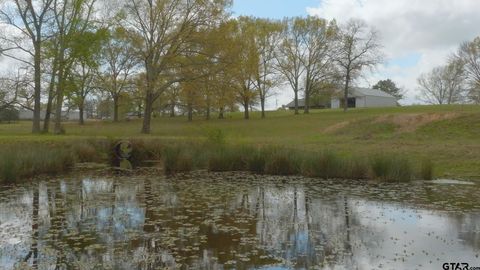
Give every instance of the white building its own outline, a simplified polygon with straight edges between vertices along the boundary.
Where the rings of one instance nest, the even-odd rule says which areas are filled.
[[[80,119],[80,115],[79,111],[63,111],[62,114],[63,119],[69,121],[77,121]],[[19,119],[22,120],[33,120],[33,111],[23,109],[19,111]],[[46,113],[43,109],[40,114],[41,119],[44,119]],[[87,120],[87,115],[85,111],[84,114],[84,120]],[[52,114],[52,118],[53,120],[55,114],[53,111]]]
[[[351,88],[348,98],[348,108],[361,108],[384,107],[393,107],[398,106],[397,98],[383,91],[365,88]],[[338,94],[333,97],[331,101],[331,108],[334,109],[343,108],[344,104],[343,92],[339,92]]]

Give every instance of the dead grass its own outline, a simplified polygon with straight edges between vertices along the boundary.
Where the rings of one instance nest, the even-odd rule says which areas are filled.
[[[434,113],[420,114],[416,113],[412,114],[401,114],[381,116],[375,119],[374,123],[392,123],[397,126],[396,132],[400,133],[410,133],[414,132],[421,127],[431,123],[445,120],[449,120],[457,118],[461,116],[461,113],[453,112],[448,112],[446,113]]]
[[[325,134],[333,134],[339,130],[340,130],[348,126],[352,122],[348,121],[344,121],[337,124],[331,125],[333,126],[329,126],[322,132]]]

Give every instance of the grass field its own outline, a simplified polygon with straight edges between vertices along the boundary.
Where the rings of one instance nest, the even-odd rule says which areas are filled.
[[[118,123],[92,121],[83,126],[73,123],[65,123],[66,135],[56,136],[47,134],[34,136],[30,134],[31,122],[21,122],[14,124],[0,124],[0,144],[7,144],[37,141],[42,142],[75,140],[89,138],[157,138],[167,140],[193,140],[206,138],[213,132],[221,130],[228,142],[236,143],[281,145],[291,148],[314,150],[331,150],[345,155],[354,154],[364,155],[385,153],[402,155],[416,160],[431,159],[435,166],[435,177],[459,178],[480,180],[480,106],[454,105],[456,106],[418,106],[391,108],[365,109],[357,109],[344,113],[339,110],[324,110],[314,111],[308,115],[294,115],[289,111],[268,112],[267,119],[260,119],[260,114],[253,113],[251,120],[243,120],[241,113],[230,114],[224,121],[215,119],[208,121],[199,118],[190,123],[184,117],[168,118],[157,118],[152,122],[152,135],[140,135],[141,121],[135,120]]]

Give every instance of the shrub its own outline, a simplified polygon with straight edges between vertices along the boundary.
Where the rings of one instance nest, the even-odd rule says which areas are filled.
[[[344,177],[350,179],[355,180],[359,180],[368,179],[369,169],[368,163],[365,158],[360,158],[356,157],[358,158],[351,158],[345,161],[345,172]]]
[[[164,172],[168,175],[175,174],[181,172],[188,172],[193,170],[194,166],[193,157],[191,153],[181,147],[175,146],[164,147],[162,158],[163,156]]]
[[[294,175],[299,174],[301,165],[301,160],[299,154],[295,152],[280,148],[272,149],[269,156],[266,160],[265,167],[265,173],[272,175]]]
[[[434,167],[432,161],[428,159],[424,159],[421,164],[421,170],[420,172],[422,181],[423,180],[433,180],[434,176]]]
[[[250,154],[250,158],[248,160],[248,170],[253,173],[260,174],[264,174],[267,161],[267,155],[266,151],[257,149]]]
[[[211,171],[221,172],[224,171],[244,171],[248,169],[248,158],[252,151],[249,147],[241,146],[228,146],[230,147],[223,146],[218,147],[214,147],[210,150],[209,154],[208,163],[208,170]]]
[[[306,155],[303,161],[302,168],[302,174],[306,176],[313,177],[317,177],[326,179],[333,178],[343,178],[345,172],[344,161],[338,156],[332,152],[326,150],[325,152],[309,154]]]
[[[406,158],[402,158],[394,156],[383,155],[379,155],[374,157],[372,161],[372,169],[373,177],[385,181],[408,181],[412,180],[413,176],[413,170],[410,162]]]
[[[209,129],[211,130],[207,130],[207,145],[224,146],[226,143],[226,134],[220,129]]]
[[[91,162],[100,161],[102,158],[97,151],[96,147],[90,143],[85,141],[81,141],[83,142],[78,142],[73,144],[72,146],[72,150],[75,156],[77,162]]]
[[[6,108],[2,109],[0,109],[0,123],[5,122],[11,123],[19,120],[19,112],[15,107],[11,106],[7,106]]]

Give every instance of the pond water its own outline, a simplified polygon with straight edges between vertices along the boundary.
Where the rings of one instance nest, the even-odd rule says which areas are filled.
[[[151,175],[135,176],[101,177],[75,176],[16,186],[2,187],[0,193],[0,269],[268,269],[442,269],[444,263],[465,262],[473,266],[480,266],[480,204],[478,200],[480,185],[462,185],[419,182],[404,184],[374,184],[355,181],[326,181],[296,177],[270,177],[236,173],[214,174],[200,172],[169,178]]]

